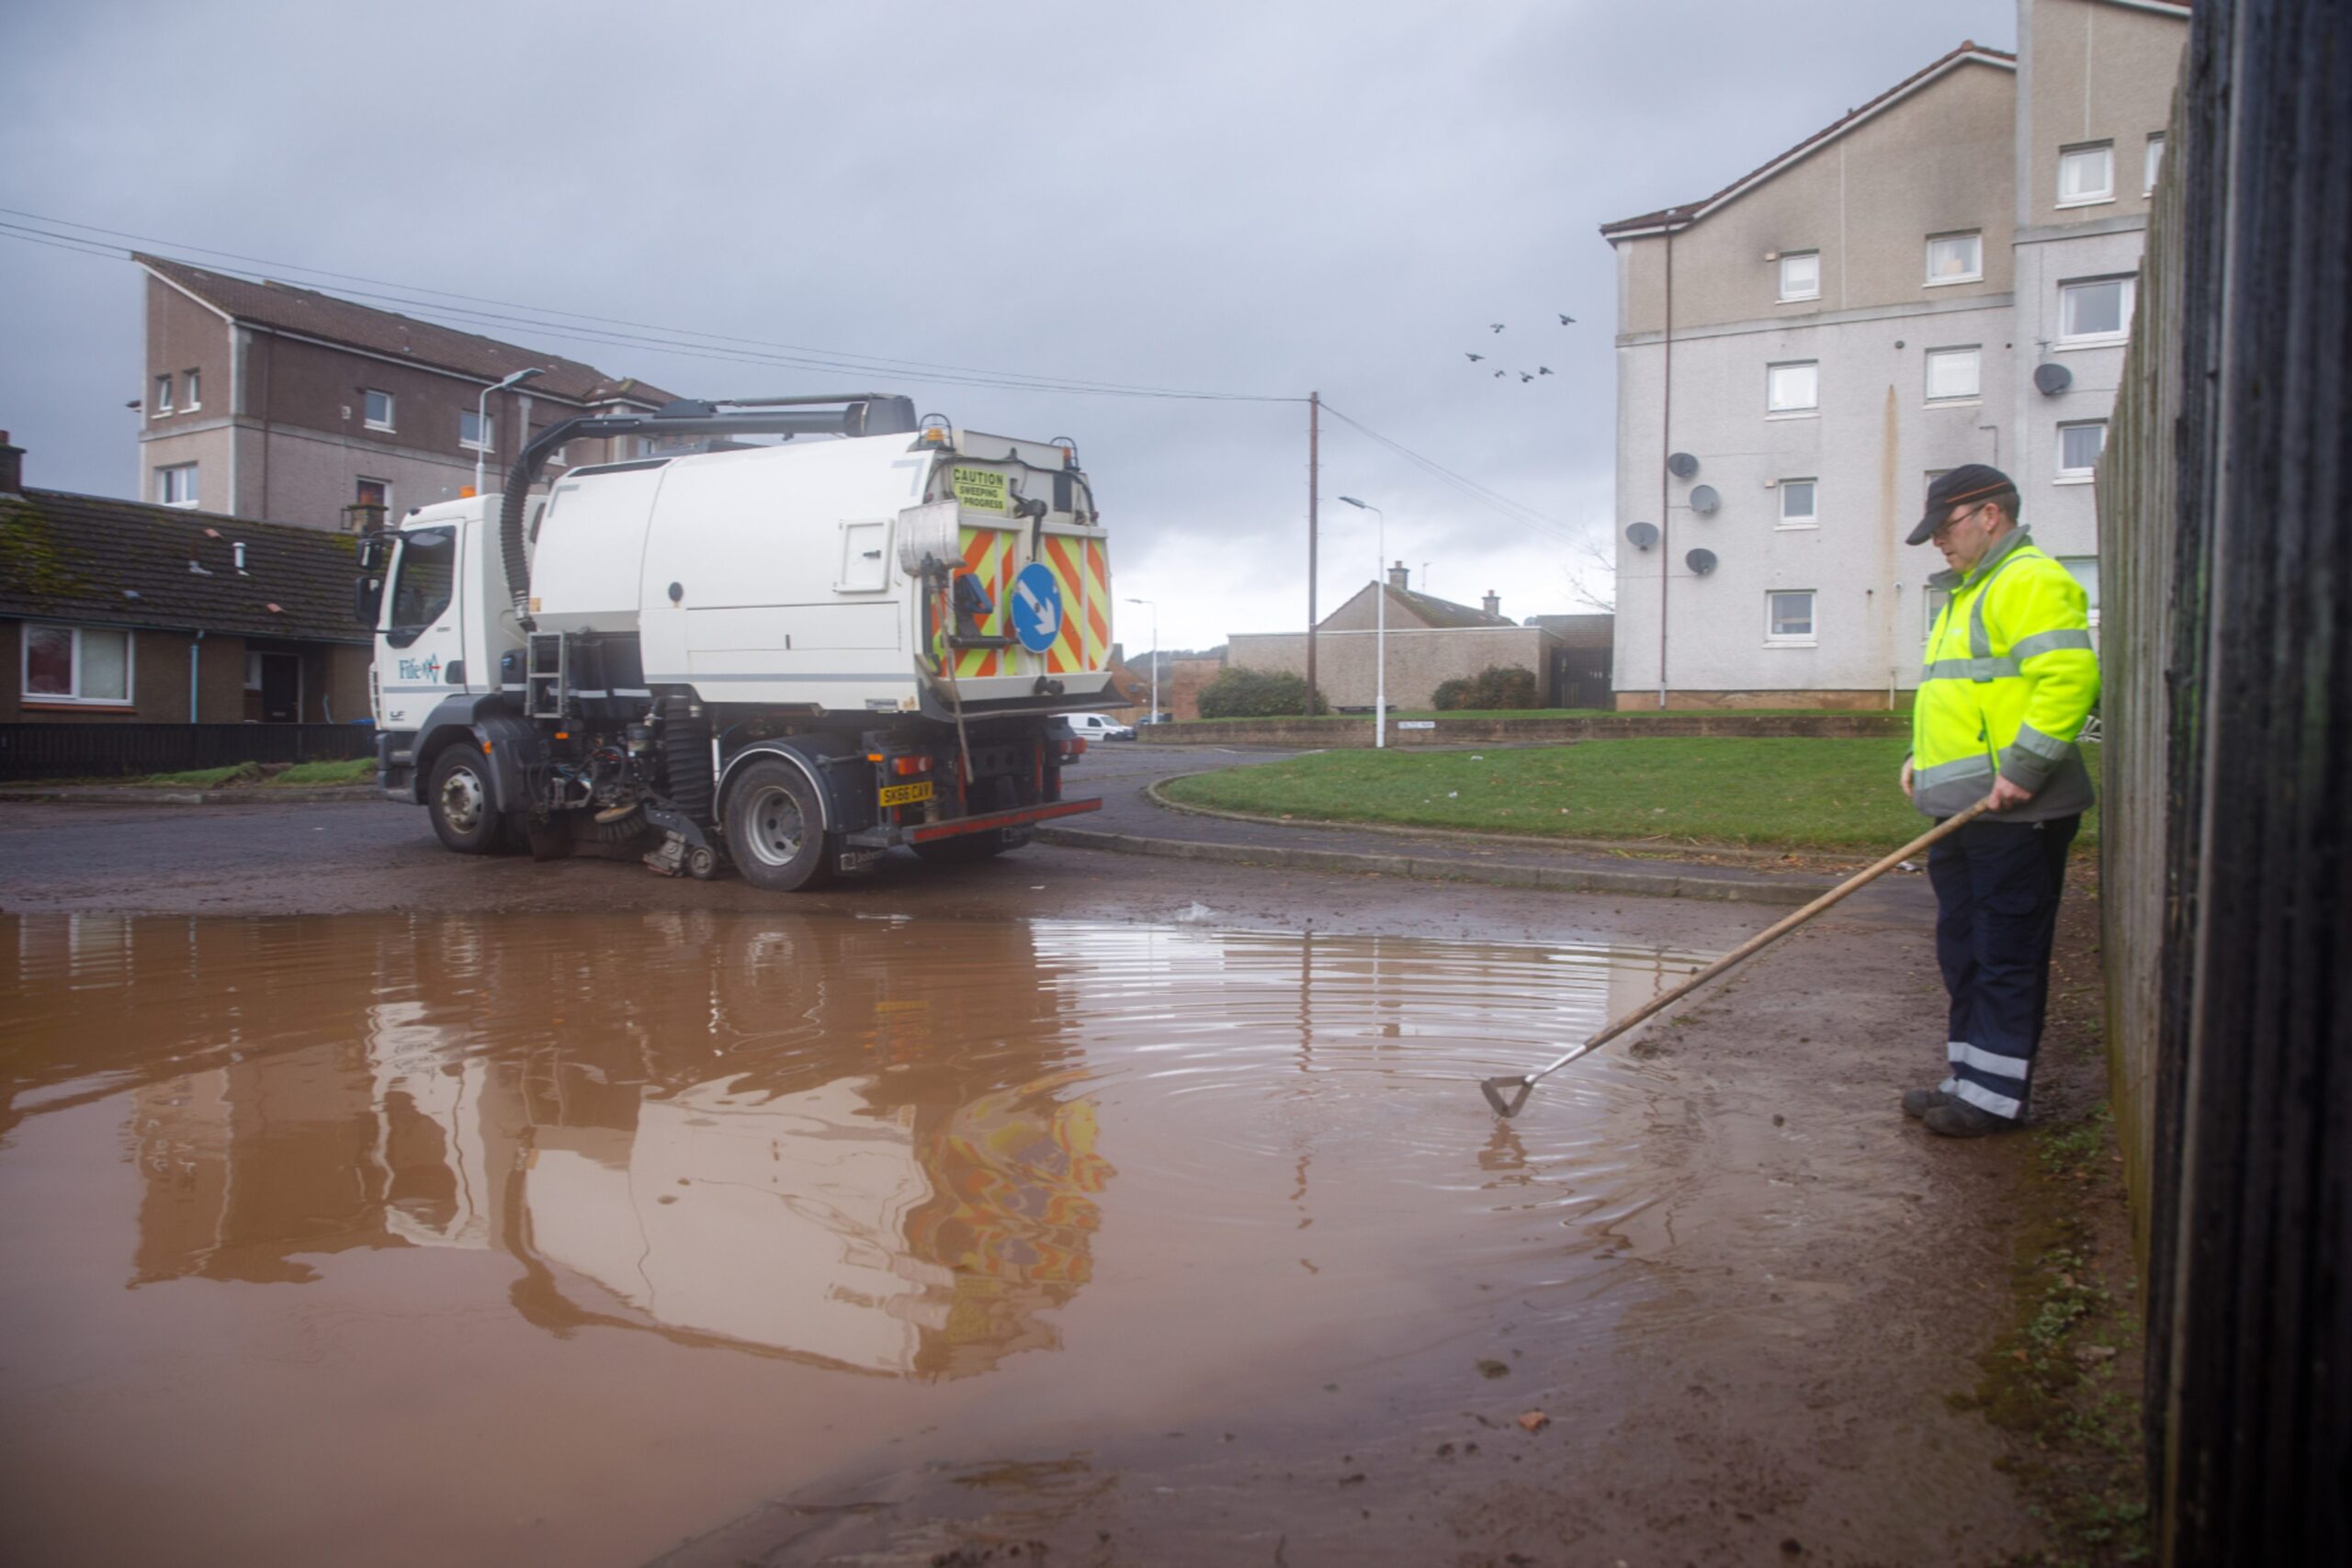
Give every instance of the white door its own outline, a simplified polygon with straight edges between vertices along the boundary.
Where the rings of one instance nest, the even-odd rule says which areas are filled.
[[[467,652],[464,636],[464,580],[459,555],[462,536],[457,527],[444,525],[403,531],[386,592],[379,649],[378,676],[387,725],[397,728],[415,728],[443,697],[462,687]]]

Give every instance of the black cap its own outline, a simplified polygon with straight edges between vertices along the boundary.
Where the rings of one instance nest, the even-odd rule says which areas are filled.
[[[1912,547],[1927,542],[1946,515],[1958,505],[2007,496],[2012,520],[2017,515],[2018,491],[2014,482],[2003,471],[1984,464],[1966,464],[1945,472],[1931,482],[1928,491],[1924,516],[1905,539]]]

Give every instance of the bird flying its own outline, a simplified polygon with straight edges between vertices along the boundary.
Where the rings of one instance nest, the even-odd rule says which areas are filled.
[[[1475,353],[1469,353],[1465,351],[1466,356],[1471,362],[1476,363],[1480,361],[1487,356]]]
[[[1501,378],[1508,375],[1506,371],[1499,369],[1492,373],[1495,378]]]
[[[1565,312],[1559,314],[1560,325],[1574,324],[1576,319]]]
[[[1550,376],[1555,373],[1547,367],[1539,367],[1538,375],[1544,376]]]
[[[1505,330],[1505,323],[1490,323],[1491,331],[1498,333]]]
[[[1532,382],[1535,378],[1533,375],[1526,372],[1520,373],[1522,383]]]

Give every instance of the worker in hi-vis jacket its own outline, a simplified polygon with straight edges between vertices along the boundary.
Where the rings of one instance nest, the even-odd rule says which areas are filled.
[[[1914,712],[1912,753],[1901,769],[1901,785],[1922,813],[1939,821],[1990,795],[1993,809],[1932,847],[1928,869],[1938,901],[1937,954],[1950,998],[1947,1075],[1936,1088],[1906,1090],[1901,1106],[1937,1134],[1973,1137],[2015,1128],[2024,1121],[2047,998],[2048,970],[2068,849],[2094,792],[2075,741],[2098,696],[2099,678],[2083,586],[2018,526],[2019,494],[2007,475],[1976,463],[1946,472],[1930,484],[1925,513],[1906,543],[1934,542],[1950,568],[1928,580],[1950,595],[1928,637]]]

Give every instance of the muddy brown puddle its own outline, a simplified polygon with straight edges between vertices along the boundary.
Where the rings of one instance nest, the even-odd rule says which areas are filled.
[[[1690,972],[1707,955],[1126,925],[728,914],[220,919],[74,916],[0,919],[0,1533],[17,1562],[642,1562],[766,1506],[822,1509],[939,1486],[1059,1508],[1221,1454],[1295,1452],[1480,1405],[1509,1416],[1509,1377],[1574,1367],[1578,1388],[1608,1402],[1610,1327],[1645,1287],[1609,1227],[1642,1206],[1645,1110],[1668,1093],[1662,1072],[1613,1054],[1547,1079],[1520,1122],[1498,1125],[1476,1080],[1532,1066]]]

